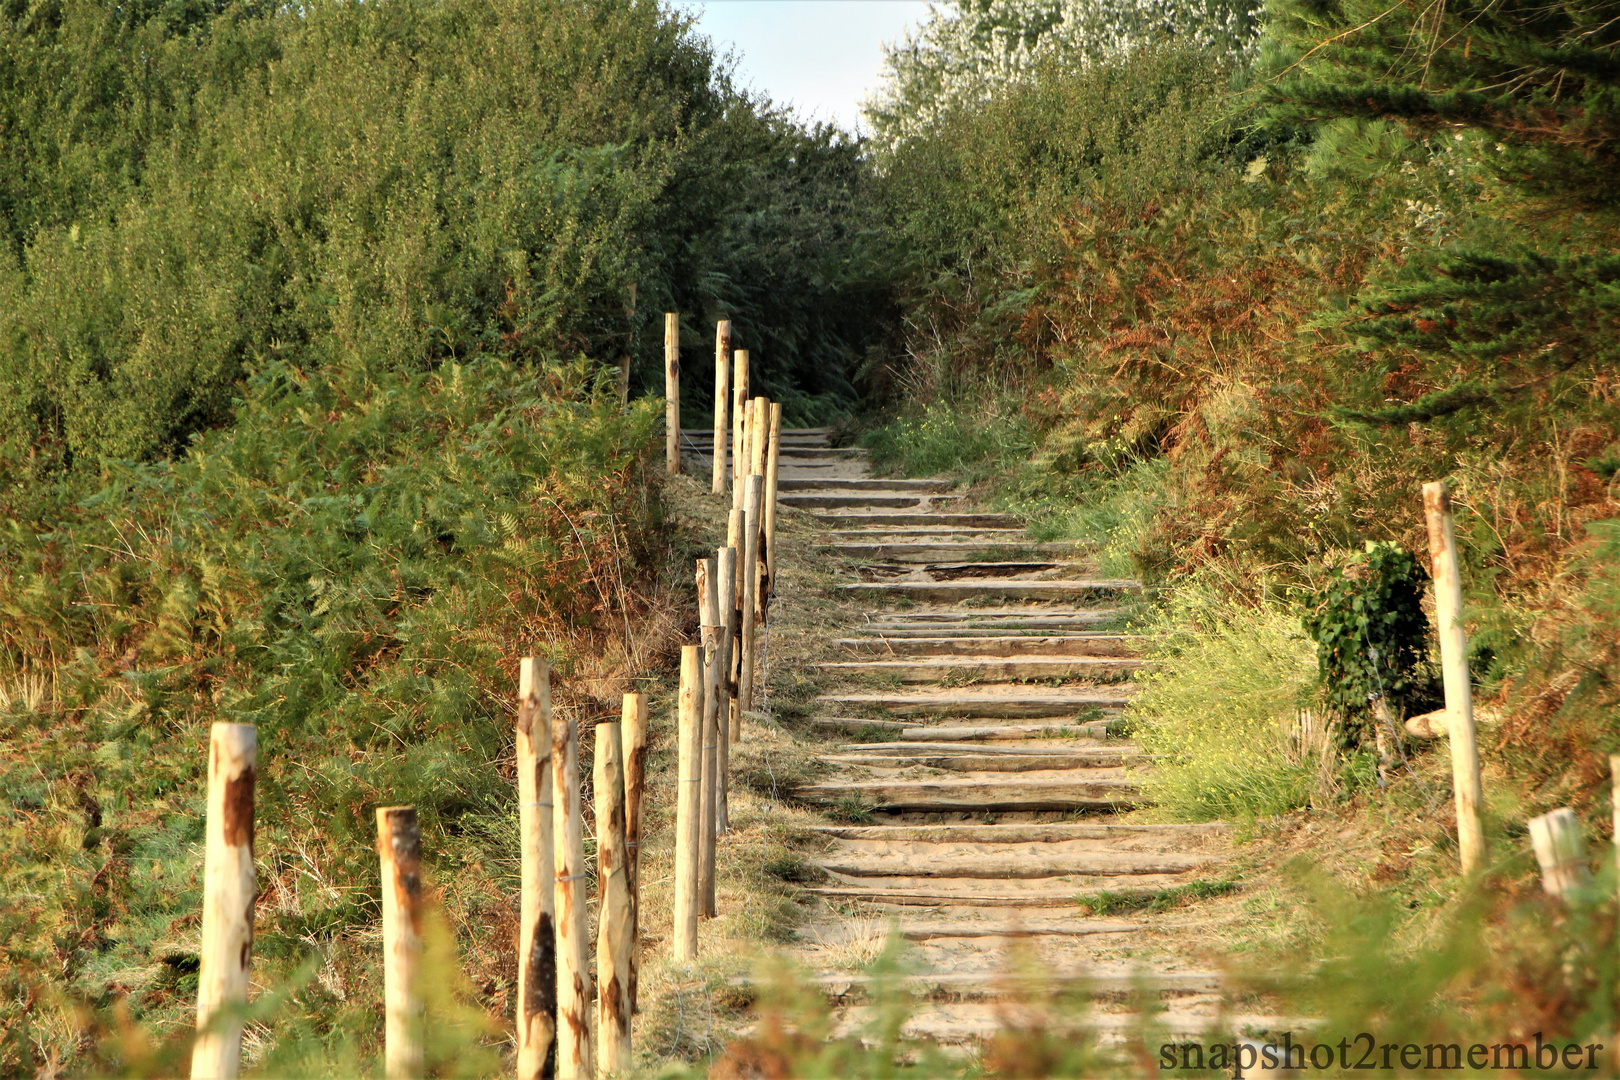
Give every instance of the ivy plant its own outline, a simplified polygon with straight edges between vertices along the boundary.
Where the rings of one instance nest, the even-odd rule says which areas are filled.
[[[1346,750],[1358,746],[1367,732],[1372,702],[1381,696],[1397,711],[1420,690],[1428,622],[1420,604],[1427,573],[1414,555],[1395,543],[1368,541],[1364,550],[1336,569],[1303,620],[1306,631],[1316,644],[1320,676],[1330,705],[1344,717],[1341,739]]]

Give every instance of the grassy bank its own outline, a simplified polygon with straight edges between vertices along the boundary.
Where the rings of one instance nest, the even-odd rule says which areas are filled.
[[[96,484],[9,488],[0,617],[4,653],[3,830],[7,1070],[57,1062],[76,1071],[117,1070],[148,1051],[100,1026],[121,1015],[156,1045],[184,1042],[195,993],[205,733],[215,719],[259,725],[257,982],[290,993],[249,1042],[264,1054],[295,1027],[338,1060],[374,1052],[381,973],[369,942],[378,918],[371,809],[378,804],[414,803],[422,818],[430,874],[462,958],[468,998],[498,1017],[511,1004],[515,869],[511,726],[517,657],[548,656],[557,674],[556,701],[585,727],[618,711],[618,692],[660,671],[678,620],[671,593],[682,588],[648,456],[657,409],[642,405],[622,414],[612,386],[592,384],[583,365],[554,366],[537,377],[492,360],[416,376],[327,368],[313,374],[277,364],[254,378],[233,429],[203,436],[176,462],[112,467]]]

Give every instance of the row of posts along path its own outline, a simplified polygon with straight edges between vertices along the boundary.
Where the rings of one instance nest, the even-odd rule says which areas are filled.
[[[832,447],[825,428],[782,432],[779,505],[807,512],[817,545],[837,559],[840,599],[812,657],[777,656],[772,664],[812,666],[823,687],[810,722],[826,772],[796,796],[826,808],[815,913],[801,930],[801,957],[810,967],[860,938],[885,938],[895,924],[908,943],[917,1004],[903,1034],[953,1045],[973,1044],[1008,1024],[1052,1024],[1035,1002],[1056,985],[1082,985],[1093,1001],[1086,1025],[1106,1041],[1135,1025],[1145,992],[1164,1025],[1177,1035],[1203,1034],[1220,1012],[1221,982],[1194,903],[1110,918],[1091,915],[1079,898],[1103,892],[1141,894],[1227,878],[1231,851],[1226,826],[1140,823],[1138,780],[1147,764],[1134,742],[1111,733],[1132,692],[1139,646],[1119,629],[1121,600],[1140,588],[1133,580],[1101,580],[1071,544],[1031,542],[1019,519],[975,509],[951,479],[874,478],[862,449]],[[820,968],[818,975],[839,1007],[844,1031],[856,1031],[867,1015],[866,978],[858,972]],[[1265,1027],[1274,1018],[1226,1013],[1227,1025]],[[688,430],[688,447],[707,457],[708,433]],[[801,598],[779,589],[773,623]]]

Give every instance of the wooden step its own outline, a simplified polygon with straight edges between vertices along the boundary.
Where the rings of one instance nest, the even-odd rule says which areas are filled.
[[[1067,984],[1086,989],[1095,994],[1132,994],[1143,991],[1165,994],[1197,994],[1218,992],[1222,985],[1220,973],[1209,971],[1142,971],[1131,968],[1099,968],[1094,970],[1063,973],[1057,976],[986,971],[954,972],[908,976],[902,985],[911,993],[935,999],[953,998],[964,1000],[1014,996],[1027,999],[1032,994],[1051,991]],[[837,989],[837,996],[844,997],[853,992],[863,992],[881,979],[863,975],[827,975],[816,977],[820,984]]]
[[[899,1030],[900,1040],[926,1043],[940,1051],[951,1049],[976,1056],[981,1044],[1010,1031],[1017,1038],[1033,1031],[1076,1041],[1094,1040],[1103,1047],[1139,1046],[1144,1018],[1137,1010],[1105,1014],[1092,1009],[1059,1016],[1043,1001],[919,1002],[907,1015]],[[1248,1033],[1292,1031],[1298,1033],[1321,1027],[1321,1022],[1302,1017],[1231,1011],[1201,995],[1170,1002],[1165,1010],[1152,1013],[1152,1027],[1167,1043],[1240,1044],[1256,1045]],[[830,1037],[836,1039],[859,1039],[868,1049],[878,1045],[870,1035],[890,1006],[847,1005]],[[1133,1071],[1123,1068],[1105,1071],[1105,1075],[1129,1075]],[[1266,1077],[1268,1073],[1257,1068],[1244,1075]]]
[[[898,563],[902,564],[968,562],[976,556],[1005,557],[1048,555],[1059,556],[1076,554],[1076,547],[1070,544],[1005,541],[976,541],[965,540],[957,542],[839,542],[832,548],[849,560],[870,563]]]
[[[1102,877],[1154,875],[1161,876],[1182,875],[1206,868],[1223,860],[1216,856],[1178,853],[1136,852],[1090,852],[1061,855],[1028,849],[1016,853],[988,854],[947,849],[941,851],[887,855],[833,854],[815,861],[826,872],[854,878],[883,877],[978,879],[988,881],[1055,878],[1074,876]]]
[[[1024,679],[1060,678],[1101,679],[1130,674],[1143,666],[1142,660],[1084,656],[1010,657],[957,655],[937,658],[921,657],[909,659],[832,662],[817,664],[818,671],[836,675],[898,678],[903,683],[939,683],[949,680],[1004,681]]]
[[[833,491],[857,493],[942,493],[951,491],[955,484],[949,480],[927,479],[898,479],[890,480],[867,478],[816,478],[808,479],[779,480],[778,490],[792,492],[817,491]]]
[[[1144,924],[1120,920],[1094,919],[1079,919],[1070,921],[992,922],[970,921],[900,921],[897,930],[903,939],[913,941],[932,941],[944,939],[975,939],[980,938],[1019,939],[1043,937],[1080,937],[1103,934],[1129,933],[1144,929]]]
[[[1119,617],[1122,612],[1119,608],[1071,607],[1055,604],[1026,604],[965,607],[927,604],[920,604],[913,607],[880,609],[867,612],[863,624],[876,627],[949,626],[998,626],[1002,624],[1016,624],[1019,631],[1045,626],[1060,627],[1082,626],[1102,619]]]
[[[1073,840],[1099,840],[1125,842],[1156,840],[1167,842],[1224,836],[1230,832],[1230,826],[1220,822],[1184,824],[1129,824],[1078,822],[1026,823],[1001,824],[877,825],[823,825],[810,827],[813,832],[844,840],[986,843],[1056,843]]]
[[[990,741],[1020,741],[1042,739],[1086,737],[1101,740],[1123,722],[1117,718],[1081,722],[1066,718],[1050,719],[1037,723],[1004,723],[991,726],[966,723],[941,723],[927,726],[899,721],[852,717],[816,717],[809,721],[814,726],[846,731],[877,730],[912,741],[963,742]]]
[[[865,448],[853,447],[835,447],[785,444],[780,449],[779,462],[785,463],[793,459],[821,460],[826,459],[863,459],[869,454]]]
[[[1142,801],[1137,783],[1128,779],[994,780],[971,778],[946,778],[930,780],[896,780],[842,781],[804,785],[796,790],[799,797],[808,801],[834,804],[853,798],[874,809],[900,810],[1021,811],[1046,811],[1108,809],[1138,805]]]
[[[896,656],[1007,656],[1023,658],[1038,656],[1077,656],[1134,658],[1142,640],[1131,636],[1077,633],[1058,636],[970,635],[965,631],[959,636],[905,636],[874,631],[868,636],[835,640],[834,644],[855,653]]]
[[[1076,580],[980,580],[929,582],[906,581],[845,583],[839,586],[841,590],[856,597],[889,597],[900,599],[952,602],[978,598],[1046,600],[1106,599],[1125,593],[1141,591],[1139,582],[1120,579],[1080,579]]]
[[[817,698],[818,704],[839,708],[854,714],[882,711],[895,716],[917,716],[1016,719],[1043,718],[1057,725],[1089,708],[1118,709],[1127,705],[1133,688],[1122,684],[1103,688],[1041,688],[1027,687],[995,688],[980,686],[959,689],[916,692],[854,692],[823,695]]]
[[[1023,559],[936,561],[921,563],[878,562],[861,564],[856,568],[866,581],[921,581],[932,582],[977,579],[1007,580],[1017,575],[1039,574],[1059,570],[1079,571],[1088,568],[1088,564],[1076,561]]]
[[[1079,895],[1086,890],[1074,885],[1022,889],[1010,892],[988,891],[982,887],[950,888],[948,880],[930,888],[884,886],[869,882],[856,881],[845,884],[805,887],[807,893],[839,900],[856,900],[877,904],[926,907],[959,906],[978,908],[1051,908],[1074,909]],[[1111,892],[1131,894],[1157,893],[1163,886],[1122,883],[1110,888]]]
[[[867,528],[832,529],[824,531],[827,538],[838,543],[863,543],[882,544],[978,542],[994,545],[1009,545],[1016,546],[1029,543],[1027,530],[1019,527],[996,527],[926,526],[914,528],[904,528],[897,526],[875,526]]]
[[[864,747],[861,752],[824,755],[821,760],[832,763],[879,768],[925,768],[955,772],[1025,772],[1091,768],[1114,768],[1146,762],[1145,755],[1124,750],[1100,750],[1088,753],[1068,753],[988,754],[952,753],[940,754],[936,748],[926,752],[867,753]],[[876,748],[885,748],[894,744],[866,744]]]
[[[970,527],[1016,527],[1022,524],[1012,515],[997,513],[960,513],[921,511],[908,514],[873,511],[866,513],[820,513],[813,516],[822,524],[844,528],[866,525],[898,525]]]
[[[961,496],[900,492],[889,494],[859,492],[845,493],[783,494],[778,496],[778,502],[782,505],[798,509],[813,511],[831,509],[860,508],[878,508],[893,509],[911,507],[933,510],[933,504],[957,500]]]

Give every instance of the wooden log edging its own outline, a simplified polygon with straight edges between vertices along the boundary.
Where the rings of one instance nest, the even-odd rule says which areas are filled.
[[[211,725],[207,774],[203,910],[197,1002],[197,1037],[192,1050],[191,1080],[231,1080],[239,1075],[243,1022],[233,1009],[246,1005],[253,939],[256,884],[254,857],[257,733],[254,725],[215,722]]]
[[[519,707],[515,735],[517,765],[520,837],[520,920],[518,946],[517,1055],[517,1080],[541,1080],[555,1053],[557,986],[554,867],[554,815],[549,664],[535,657],[524,657],[520,663]]]

